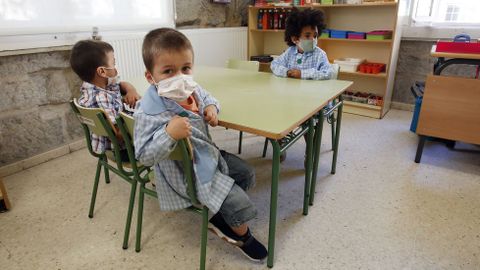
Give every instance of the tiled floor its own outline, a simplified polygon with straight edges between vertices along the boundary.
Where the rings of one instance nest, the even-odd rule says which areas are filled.
[[[288,152],[287,160],[283,163],[280,187],[275,269],[480,269],[480,148],[464,144],[457,145],[461,150],[451,151],[439,143],[427,143],[421,165],[413,162],[417,140],[416,136],[408,131],[411,112],[392,110],[383,121],[350,115],[344,117],[337,174],[329,175],[331,156],[329,131],[324,133],[315,205],[310,208],[309,216],[302,216],[303,168],[303,141]],[[166,213],[160,212],[155,198],[146,198],[142,250],[139,254],[134,251],[134,225],[128,251],[121,248],[129,190],[127,184],[114,177],[109,185],[102,182],[99,189],[94,219],[87,218],[88,207],[94,174],[95,162],[85,149],[4,178],[13,207],[11,211],[0,215],[0,269],[197,269],[199,260],[199,241],[200,217],[185,211]],[[252,231],[266,244],[268,228],[270,165],[270,154],[265,160],[260,157],[263,144],[263,138],[246,135],[242,157],[255,166],[257,173],[257,185],[249,194],[258,207],[258,217],[251,223]],[[234,248],[209,233],[207,253],[207,269],[267,269],[266,264],[251,263]],[[238,132],[217,128],[212,133],[219,146],[232,152],[236,151]]]

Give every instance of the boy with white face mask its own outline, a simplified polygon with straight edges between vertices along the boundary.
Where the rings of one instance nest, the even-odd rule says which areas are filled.
[[[144,39],[142,50],[143,58],[146,68],[145,77],[151,85],[138,104],[135,114],[134,142],[136,158],[144,165],[153,167],[155,173],[156,189],[161,210],[168,211],[183,209],[192,205],[188,195],[181,162],[169,159],[169,154],[177,147],[177,141],[188,137],[193,147],[195,183],[198,200],[214,214],[209,223],[209,229],[226,241],[238,247],[251,260],[261,262],[267,257],[267,249],[253,237],[246,222],[254,218],[257,212],[245,191],[255,185],[255,174],[253,168],[236,156],[218,149],[209,136],[208,125],[217,126],[217,116],[220,106],[217,100],[193,80],[193,50],[189,40],[181,33],[171,28],[161,28],[150,31]]]
[[[115,118],[119,112],[124,110],[123,103],[124,102],[134,109],[137,100],[140,98],[134,87],[130,83],[124,82],[119,80],[118,72],[115,66],[115,61],[113,47],[106,42],[94,40],[83,40],[76,43],[72,49],[70,60],[70,64],[73,70],[83,81],[80,91],[80,95],[78,102],[80,106],[88,108],[102,108],[105,112],[107,117],[115,128],[114,133],[121,140],[121,135],[119,131],[115,126]],[[100,153],[111,148],[110,142],[107,137],[91,134],[92,147],[95,152]],[[128,161],[128,156],[125,149],[121,151],[122,161]]]
[[[285,37],[285,41],[290,47],[277,58],[273,60],[270,67],[272,71],[276,76],[300,79],[327,80],[331,78],[333,71],[327,57],[326,53],[317,46],[317,40],[319,35],[325,26],[323,22],[323,14],[320,10],[312,9],[306,9],[301,12],[294,7],[286,22]],[[286,152],[283,152],[280,158],[281,163],[286,159]]]

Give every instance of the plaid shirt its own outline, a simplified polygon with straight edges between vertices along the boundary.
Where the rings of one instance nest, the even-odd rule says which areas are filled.
[[[291,46],[280,56],[272,61],[271,65],[271,69],[274,74],[281,77],[287,77],[287,71],[291,69],[296,69],[301,70],[301,79],[324,80],[330,79],[332,72],[326,53],[321,49],[316,46],[314,51],[305,53],[299,53],[296,46]]]
[[[102,108],[105,112],[109,120],[114,124],[116,123],[115,118],[119,112],[123,111],[123,106],[119,83],[107,86],[107,89],[101,88],[93,84],[87,82],[83,82],[80,91],[81,94],[78,100],[78,104],[83,107],[90,108]],[[102,136],[98,136],[95,134],[91,134],[92,146],[94,152],[101,153],[111,148],[111,144],[109,138]]]
[[[166,127],[169,121],[181,112],[186,111],[192,128],[191,142],[193,146],[195,162],[193,164],[195,175],[195,183],[198,200],[209,208],[212,213],[217,212],[234,184],[234,180],[228,176],[228,168],[218,149],[209,137],[208,126],[203,117],[204,108],[212,104],[219,108],[217,100],[201,87],[197,87],[193,93],[199,108],[199,114],[184,110],[179,104],[169,99],[158,96],[155,87],[151,86],[139,102],[135,113],[134,144],[137,159],[146,166],[153,166],[156,180],[156,189],[161,210],[168,211],[183,209],[192,205],[188,195],[182,162],[169,159],[169,155],[178,144],[166,131]]]

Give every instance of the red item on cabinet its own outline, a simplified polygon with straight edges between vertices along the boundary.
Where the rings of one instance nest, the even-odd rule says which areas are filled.
[[[385,66],[387,65],[380,63],[364,63],[359,65],[358,71],[364,73],[368,73],[377,74],[385,70]]]
[[[263,15],[262,25],[262,29],[268,29],[268,19],[269,15],[268,10],[264,10]]]

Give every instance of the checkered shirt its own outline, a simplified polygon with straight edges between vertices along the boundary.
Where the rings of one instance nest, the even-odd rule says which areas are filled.
[[[291,69],[296,69],[301,70],[301,79],[324,80],[330,79],[332,72],[326,53],[321,49],[316,46],[314,51],[305,53],[299,53],[296,46],[291,46],[282,54],[271,62],[271,69],[274,74],[281,77],[287,77],[287,71]]]

